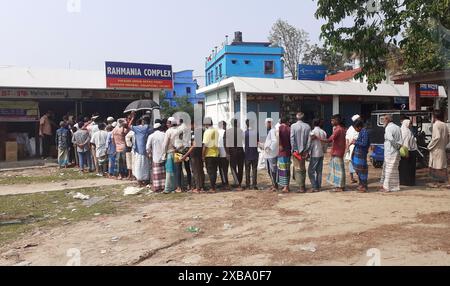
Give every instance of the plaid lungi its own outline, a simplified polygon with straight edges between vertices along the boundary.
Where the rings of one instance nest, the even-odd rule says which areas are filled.
[[[328,183],[332,185],[336,188],[344,188],[345,186],[345,166],[343,158],[333,156],[330,162],[330,169],[329,174],[327,178]]]
[[[368,169],[367,156],[367,152],[366,152],[360,148],[356,147],[352,157],[351,166],[353,166],[358,176],[360,182],[360,186],[366,187],[367,189],[368,183]]]
[[[175,173],[174,153],[168,153],[167,156],[165,164],[166,179],[165,182],[165,192],[174,192],[176,188]]]
[[[446,169],[436,169],[430,168],[429,171],[430,176],[436,181],[440,183],[447,183],[448,181],[448,170]]]
[[[153,191],[157,192],[164,191],[165,185],[166,172],[165,169],[165,162],[159,163],[154,163],[153,161],[152,168],[152,181]]]
[[[279,186],[283,187],[287,187],[289,186],[290,178],[290,157],[278,157],[278,182]]]

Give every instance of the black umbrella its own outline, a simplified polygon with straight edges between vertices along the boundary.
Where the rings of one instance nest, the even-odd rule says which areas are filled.
[[[125,110],[124,113],[135,112],[137,111],[148,110],[160,109],[160,107],[155,101],[151,100],[138,100],[129,104]]]

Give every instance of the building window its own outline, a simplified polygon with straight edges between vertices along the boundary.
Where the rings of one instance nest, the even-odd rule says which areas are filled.
[[[249,60],[245,60],[245,64],[247,65],[250,64],[251,61]]]
[[[273,74],[275,73],[274,62],[275,61],[265,61],[264,64],[264,73],[267,74]]]
[[[186,87],[186,92],[189,96],[191,93],[191,87]]]
[[[219,64],[219,78],[222,78],[222,64]]]
[[[232,60],[232,62],[231,60],[232,64],[237,64],[237,60]]]
[[[215,80],[217,81],[219,77],[218,67],[216,65],[215,70]]]

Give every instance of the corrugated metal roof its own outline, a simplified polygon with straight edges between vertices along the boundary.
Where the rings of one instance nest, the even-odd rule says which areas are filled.
[[[309,81],[299,80],[277,79],[249,78],[243,77],[232,77],[199,89],[196,93],[203,93],[207,94],[229,86],[233,86],[234,90],[238,93],[242,92],[246,93],[269,94],[282,94],[287,95],[291,94],[302,95],[340,95],[363,96],[376,96],[399,97],[409,97],[409,89],[407,84],[402,85],[388,84],[378,84],[376,90],[368,91],[366,83],[335,81]],[[447,97],[444,88],[440,86],[440,97]]]
[[[338,72],[338,73],[332,75],[328,75],[325,79],[325,81],[345,81],[352,80],[355,76],[358,73],[362,71],[362,68],[357,68],[359,69],[350,70],[342,72]]]

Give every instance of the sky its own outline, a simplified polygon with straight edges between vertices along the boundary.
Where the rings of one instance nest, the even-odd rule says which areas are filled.
[[[174,71],[192,69],[199,82],[203,82],[204,72],[204,61],[214,47],[223,43],[227,34],[232,41],[235,31],[242,31],[244,41],[266,41],[273,23],[280,18],[308,32],[312,43],[318,43],[322,21],[315,19],[316,1],[310,0],[231,0],[223,1],[201,0],[74,0],[0,0],[0,66],[17,66],[21,67],[78,69],[85,70],[103,70],[105,61],[119,61],[143,63],[172,64]]]

